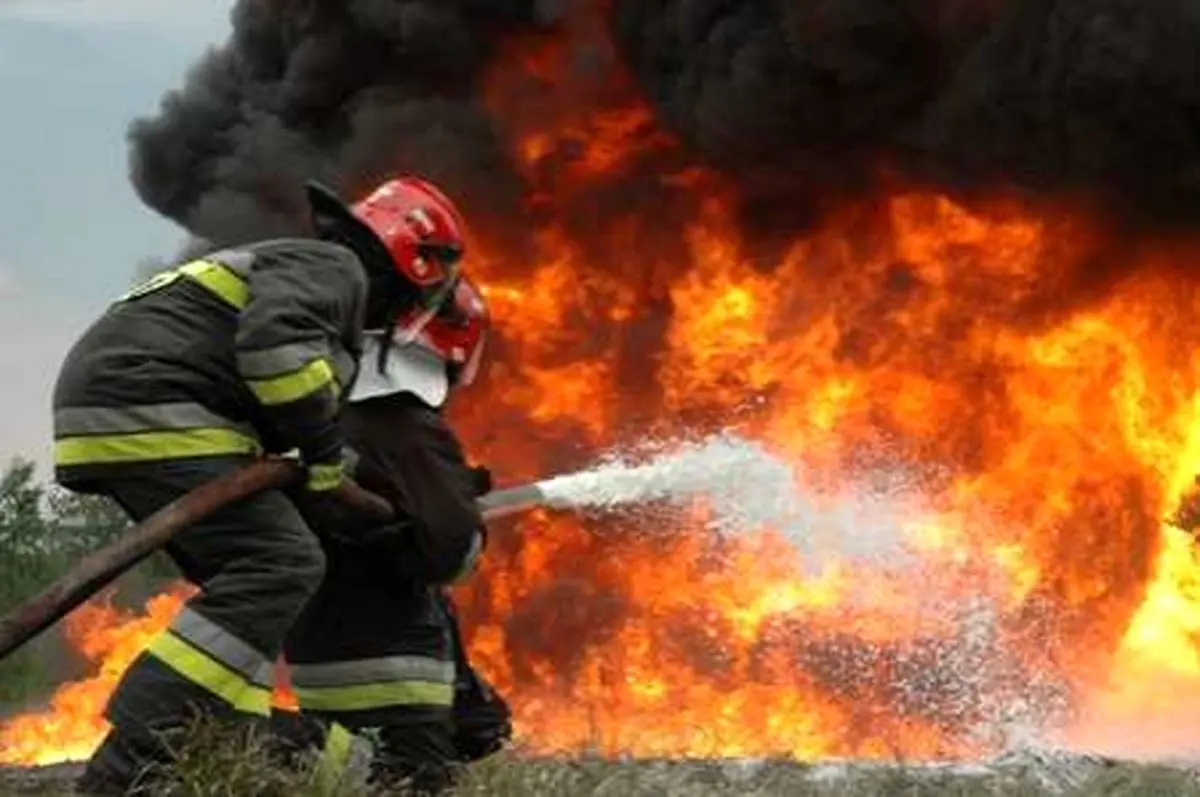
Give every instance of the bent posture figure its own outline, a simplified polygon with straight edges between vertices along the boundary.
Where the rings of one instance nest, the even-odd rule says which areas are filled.
[[[507,706],[468,665],[452,603],[442,588],[471,573],[487,535],[475,498],[491,489],[487,470],[468,467],[460,442],[439,411],[451,390],[469,385],[475,377],[485,345],[489,319],[483,299],[468,281],[460,278],[451,301],[416,335],[397,342],[381,371],[377,355],[391,346],[386,330],[368,333],[363,368],[344,413],[344,429],[355,460],[353,476],[365,487],[390,500],[397,513],[396,523],[382,527],[347,517],[335,507],[302,501],[302,509],[323,540],[328,564],[326,578],[293,627],[284,651],[301,712],[370,735],[375,743],[374,776],[379,784],[401,784],[419,793],[436,793],[451,784],[458,765],[494,752],[510,734]],[[401,317],[398,327],[411,330],[411,318]]]
[[[394,317],[401,308],[413,309],[414,335],[447,299],[461,253],[461,220],[447,198],[423,180],[404,178],[388,182],[351,209],[318,185],[308,186],[316,237],[265,241],[223,250],[154,277],[115,302],[82,336],[65,360],[53,395],[56,479],[70,490],[111,496],[137,522],[192,489],[262,454],[297,451],[307,468],[309,494],[329,493],[343,479],[343,435],[339,422],[341,395],[354,380],[361,354],[364,326]],[[318,540],[283,490],[245,500],[180,533],[167,548],[172,559],[200,591],[132,663],[111,697],[105,713],[113,728],[90,762],[78,786],[85,793],[123,793],[146,764],[164,757],[163,733],[183,727],[196,713],[250,723],[268,716],[273,667],[290,626],[325,576],[325,557]]]

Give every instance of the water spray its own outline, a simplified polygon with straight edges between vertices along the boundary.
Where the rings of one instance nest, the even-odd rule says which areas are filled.
[[[479,500],[488,520],[540,507],[556,510],[608,512],[658,502],[682,508],[702,498],[711,510],[710,527],[721,532],[741,531],[768,523],[778,528],[803,511],[794,493],[795,475],[790,465],[767,452],[761,445],[726,432],[695,442],[662,443],[646,457],[613,455],[590,468],[487,494]]]

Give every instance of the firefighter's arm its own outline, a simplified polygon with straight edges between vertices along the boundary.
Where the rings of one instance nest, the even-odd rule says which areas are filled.
[[[248,277],[249,299],[240,316],[235,344],[238,373],[258,401],[279,440],[287,447],[298,449],[309,469],[311,490],[333,489],[341,483],[343,435],[338,423],[340,391],[337,357],[346,353],[334,350],[359,321],[367,290],[366,276],[358,260],[347,250],[314,241],[310,245],[275,251],[256,262]]]
[[[356,446],[360,458],[355,472],[360,484],[389,500],[398,513],[398,522],[369,536],[385,541],[394,564],[403,569],[409,578],[434,585],[458,581],[472,572],[486,543],[486,529],[477,501],[479,482],[478,473],[468,466],[459,440],[439,414],[415,401],[395,396],[380,402],[379,410],[360,415],[367,427],[357,433],[374,435],[370,446]]]

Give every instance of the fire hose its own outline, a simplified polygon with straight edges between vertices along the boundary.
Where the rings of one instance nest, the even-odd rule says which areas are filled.
[[[130,528],[117,539],[82,559],[69,571],[37,595],[28,600],[0,620],[0,659],[4,658],[65,616],[101,589],[167,543],[176,533],[210,516],[223,508],[267,490],[285,488],[303,477],[303,470],[295,461],[286,459],[264,459],[220,477],[191,491]],[[490,492],[478,499],[485,522],[530,510],[542,504],[543,494],[537,483],[526,486]],[[364,514],[384,521],[391,518],[391,508],[383,499],[347,480],[337,491],[337,500]]]

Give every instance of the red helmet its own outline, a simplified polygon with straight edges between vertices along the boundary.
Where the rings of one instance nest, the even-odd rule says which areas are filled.
[[[459,211],[440,189],[419,177],[403,176],[383,183],[364,199],[347,208],[334,192],[318,183],[310,182],[306,186],[318,229],[337,239],[346,240],[358,252],[379,250],[380,244],[389,262],[383,266],[383,257],[370,260],[380,263],[379,269],[389,269],[400,278],[394,298],[416,307],[416,312],[408,313],[408,326],[401,328],[402,339],[411,341],[451,297],[463,253],[465,224]]]
[[[473,383],[480,369],[491,323],[487,305],[481,293],[467,278],[460,276],[454,279],[453,295],[416,334],[406,339],[432,352],[448,364],[454,386],[464,387]],[[413,310],[401,316],[397,329],[412,329],[414,317],[421,310]]]
[[[387,250],[402,277],[421,288],[436,287],[454,276],[463,252],[465,226],[461,214],[445,194],[429,182],[415,177],[400,177],[383,183],[375,191],[352,207],[352,212],[372,230]]]

